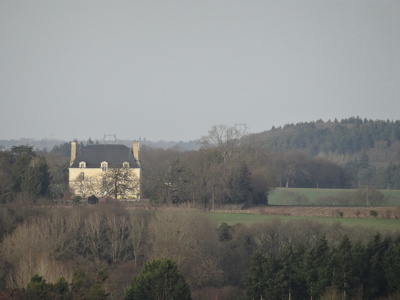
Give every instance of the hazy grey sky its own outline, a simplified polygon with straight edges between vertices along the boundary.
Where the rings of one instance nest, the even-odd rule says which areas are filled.
[[[375,119],[400,119],[400,0],[304,0],[150,1],[84,1],[0,0],[0,139],[52,137],[65,140],[80,139],[101,139],[104,134],[116,134],[119,139],[177,140],[193,140],[205,135],[212,125],[246,123],[251,133],[260,132],[283,124],[357,116]]]

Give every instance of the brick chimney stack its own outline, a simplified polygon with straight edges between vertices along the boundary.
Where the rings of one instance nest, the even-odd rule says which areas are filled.
[[[76,157],[76,155],[77,143],[75,142],[71,142],[71,156],[70,165],[71,167]]]
[[[134,141],[133,144],[133,156],[135,160],[139,163],[139,143],[138,141]]]

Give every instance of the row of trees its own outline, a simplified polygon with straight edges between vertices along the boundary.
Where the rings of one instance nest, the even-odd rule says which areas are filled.
[[[26,299],[35,300],[72,300],[76,299],[99,300],[104,300],[108,299],[109,294],[105,291],[104,284],[106,277],[103,272],[99,272],[96,277],[96,279],[88,277],[82,270],[77,270],[73,275],[71,282],[68,282],[64,277],[60,277],[56,282],[48,282],[41,276],[35,274],[25,288],[20,289],[6,290],[0,291],[0,299],[5,299],[22,300]]]
[[[156,149],[145,147],[141,148],[143,184],[143,195],[158,203],[174,204],[184,202],[209,207],[226,204],[241,205],[263,205],[268,204],[268,194],[271,188],[278,186],[289,187],[344,188],[353,187],[353,180],[350,172],[344,168],[323,158],[315,158],[302,151],[292,151],[283,153],[267,151],[252,143],[246,143],[243,139],[245,132],[234,127],[229,127],[220,125],[212,128],[207,135],[201,139],[202,147],[197,151],[186,151],[182,152],[177,149]]]
[[[0,299],[6,299],[21,300],[25,299],[36,300],[73,300],[77,299],[98,300],[108,300],[110,295],[105,289],[104,283],[108,276],[103,271],[98,272],[95,279],[87,276],[80,268],[73,275],[71,282],[68,282],[64,277],[60,277],[55,283],[48,282],[41,276],[35,274],[25,288],[19,289],[0,291]],[[191,299],[191,294],[190,289],[183,276],[179,270],[177,264],[169,259],[153,260],[146,264],[140,274],[136,275],[131,283],[126,290],[124,300],[131,300],[137,299],[144,300],[160,299],[161,300],[174,299],[187,300]]]
[[[345,235],[338,245],[331,245],[324,236],[309,246],[302,243],[286,247],[280,255],[260,250],[253,256],[250,271],[246,283],[248,296],[252,299],[375,299],[387,296],[399,297],[400,291],[400,271],[398,267],[400,263],[400,240],[394,240],[388,237],[384,238],[378,233],[365,243],[358,242],[354,243]]]
[[[207,207],[229,204],[238,205],[264,205],[268,203],[268,192],[274,187],[356,188],[368,185],[377,188],[400,188],[400,163],[391,163],[385,167],[378,167],[371,163],[366,151],[358,158],[340,165],[325,158],[311,156],[306,152],[297,150],[281,152],[270,151],[246,134],[245,130],[240,127],[231,127],[220,125],[211,128],[208,134],[201,139],[201,150],[181,151],[177,148],[164,150],[145,147],[141,147],[143,188],[142,197],[151,199],[157,203],[175,204],[184,202]],[[10,151],[1,151],[0,156],[0,201],[4,203],[16,198],[20,192],[34,199],[46,196],[56,201],[68,192],[68,157],[61,155],[66,151],[70,144],[66,143],[52,149],[52,153],[35,154],[30,146],[16,146]],[[120,171],[112,174],[108,171],[106,180],[102,180],[89,182],[87,178],[78,179],[74,187],[81,195],[88,196],[99,192],[98,185],[108,188],[96,197],[107,195],[115,197],[124,197],[124,191],[136,189],[132,186],[127,188],[128,176]],[[377,121],[354,122],[348,123],[330,123],[334,126],[345,126],[349,127],[376,125]],[[296,127],[319,127],[315,124],[294,125],[293,132],[297,134],[302,131]],[[388,122],[392,126],[396,126],[396,122]],[[283,138],[284,134],[280,134],[276,138]],[[88,144],[94,142],[89,139]]]
[[[226,204],[259,205],[268,203],[268,193],[271,188],[276,187],[340,188],[360,188],[368,186],[375,189],[400,189],[400,163],[391,163],[386,167],[372,164],[368,155],[364,152],[353,160],[344,160],[339,164],[327,158],[315,157],[304,151],[296,150],[281,152],[270,151],[264,148],[241,131],[233,127],[221,126],[215,126],[201,140],[202,146],[200,150],[182,152],[177,149],[162,150],[142,147],[144,196],[152,199],[160,203],[178,203],[185,202],[207,206],[211,206]]]
[[[276,186],[281,187],[349,188],[354,187],[351,175],[343,168],[323,158],[314,158],[303,152],[272,153],[268,152],[259,152],[255,149],[242,150],[241,156],[224,162],[219,153],[216,149],[204,149],[199,151],[187,152],[182,153],[172,149],[168,150],[142,148],[143,182],[143,192],[145,196],[158,202],[168,204],[185,202],[207,206],[227,204],[263,205],[268,204],[268,194],[271,188]]]
[[[206,217],[197,212],[174,210],[156,210],[125,209],[103,204],[97,206],[64,208],[6,206],[0,207],[2,226],[5,230],[0,241],[0,290],[7,296],[27,288],[35,273],[39,277],[34,280],[34,286],[41,286],[51,295],[67,285],[66,295],[79,292],[82,296],[73,299],[91,299],[90,294],[103,295],[105,299],[122,299],[127,295],[126,288],[131,285],[129,295],[142,294],[145,280],[156,280],[162,274],[177,267],[190,289],[193,299],[210,299],[214,297],[222,299],[243,299],[247,296],[259,298],[254,290],[255,286],[263,287],[262,293],[271,292],[287,298],[287,269],[282,269],[280,264],[287,263],[284,268],[290,268],[292,299],[305,299],[299,296],[301,291],[307,296],[311,290],[304,281],[312,276],[307,264],[316,261],[311,270],[329,267],[329,276],[339,276],[340,261],[333,261],[345,255],[340,251],[345,234],[352,248],[346,255],[353,255],[354,249],[361,249],[363,262],[368,262],[358,282],[346,291],[347,295],[356,295],[359,283],[363,285],[363,295],[371,295],[366,291],[381,283],[371,281],[380,269],[366,268],[374,263],[388,262],[396,267],[400,258],[398,236],[373,238],[369,230],[346,228],[338,224],[328,225],[307,221],[282,222],[275,220],[250,226],[221,224],[218,228]],[[390,278],[385,268],[386,286],[393,294],[399,287],[393,278],[400,278],[399,274],[393,273]],[[313,296],[322,295],[328,286],[336,286],[330,278]],[[327,252],[317,252],[322,240],[326,244]],[[371,252],[374,240],[376,245],[382,252]],[[369,299],[388,294],[387,290],[379,294],[373,294]],[[360,257],[350,256],[350,262],[358,262]],[[158,260],[168,259],[165,263],[151,263]],[[276,290],[264,286],[271,283]],[[180,274],[175,279],[182,283]],[[255,276],[255,269],[262,273]],[[132,282],[134,275],[140,276]],[[274,271],[268,268],[272,263]],[[77,282],[81,282],[77,290]],[[398,272],[398,268],[391,270]],[[150,266],[144,267],[149,262]]]
[[[366,153],[362,153],[359,159],[352,160],[345,163],[344,168],[349,175],[352,180],[352,186],[357,187],[369,185],[380,189],[400,189],[400,163],[394,163],[390,162],[385,166],[375,166],[370,163],[369,157]]]

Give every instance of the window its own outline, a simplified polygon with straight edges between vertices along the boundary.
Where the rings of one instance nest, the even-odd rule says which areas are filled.
[[[101,168],[103,172],[107,171],[108,165],[108,163],[106,162],[102,162],[101,164]]]
[[[129,168],[129,162],[124,162],[123,164],[123,168]]]
[[[79,163],[79,168],[86,168],[86,163],[82,161],[82,162]]]
[[[81,172],[79,175],[79,179],[83,181],[85,179],[85,175],[84,172]]]

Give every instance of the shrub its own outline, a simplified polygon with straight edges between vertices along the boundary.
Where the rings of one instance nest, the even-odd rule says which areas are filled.
[[[79,204],[82,199],[82,197],[78,195],[74,196],[72,199],[73,203],[78,204]]]
[[[89,204],[97,204],[99,202],[98,198],[94,195],[90,195],[92,196],[89,196],[87,200]]]
[[[372,210],[369,212],[370,216],[375,217],[379,216],[378,215],[378,212],[374,210]]]

